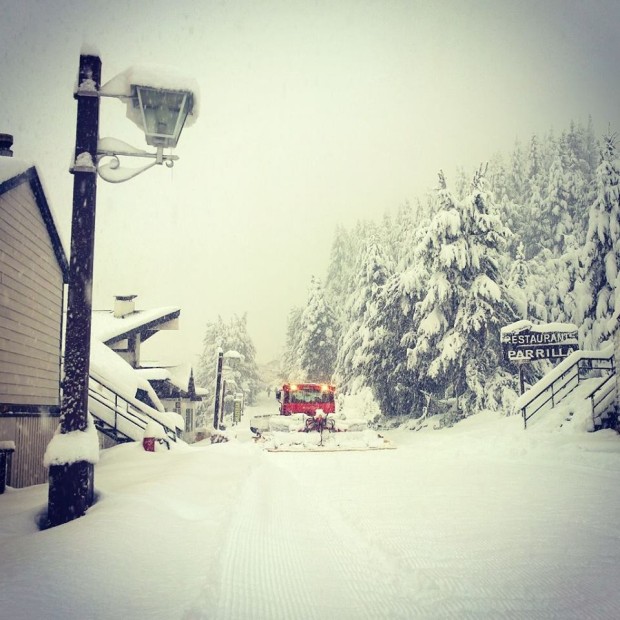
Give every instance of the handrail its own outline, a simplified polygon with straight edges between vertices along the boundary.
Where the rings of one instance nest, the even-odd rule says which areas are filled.
[[[109,386],[91,375],[89,380],[100,386],[109,392],[114,398],[113,406],[110,399],[105,396],[89,385],[89,398],[92,398],[113,413],[113,427],[115,431],[131,439],[127,434],[119,430],[119,417],[134,426],[142,430],[146,430],[147,422],[144,416],[157,423],[163,428],[168,438],[176,442],[176,430],[171,428],[147,412],[137,407],[119,394]],[[94,412],[93,416],[98,418],[104,423],[109,424]]]
[[[616,387],[615,378],[615,374],[611,374],[603,380],[588,396],[591,402],[591,411],[593,428],[596,428],[596,420],[604,414],[605,406],[599,413],[597,410],[598,406],[606,402],[609,396],[615,393]],[[597,398],[595,398],[596,394],[601,392]]]
[[[615,374],[614,357],[613,351],[609,356],[584,356],[582,352],[572,353],[571,357],[577,353],[575,361],[570,365],[544,389],[537,393],[528,401],[519,406],[524,420],[524,428],[527,428],[527,422],[544,407],[550,403],[552,408],[554,407],[578,386],[582,379],[592,372],[604,370],[609,372],[611,376]],[[540,399],[544,399],[537,405],[535,409],[528,414],[528,407]]]

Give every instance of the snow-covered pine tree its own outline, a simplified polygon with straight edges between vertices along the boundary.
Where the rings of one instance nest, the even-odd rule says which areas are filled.
[[[484,408],[499,409],[503,400],[515,397],[514,376],[503,368],[499,334],[501,327],[514,321],[516,316],[508,301],[508,294],[499,277],[498,258],[508,232],[500,220],[481,168],[475,175],[469,195],[462,201],[456,201],[448,190],[442,173],[438,193],[444,207],[433,220],[425,240],[425,252],[430,272],[427,293],[415,309],[411,331],[405,341],[410,345],[409,366],[419,374],[424,389],[441,396],[449,389],[459,396],[471,412]]]
[[[249,404],[254,404],[258,392],[262,389],[262,385],[256,361],[256,349],[250,336],[247,329],[247,312],[240,316],[234,314],[230,322],[229,339],[225,344],[224,352],[231,350],[240,353],[242,357],[236,364],[236,374],[238,378],[238,383],[242,388],[245,395],[246,402]]]
[[[395,250],[393,263],[394,267],[389,269],[397,273],[407,271],[416,261],[416,249],[420,239],[420,232],[428,223],[430,219],[430,207],[428,203],[423,203],[416,199],[414,207],[408,202],[400,206],[397,212],[396,220],[397,224],[394,244]]]
[[[601,152],[601,160],[596,172],[596,196],[589,213],[589,222],[586,243],[583,249],[583,268],[581,280],[576,284],[574,292],[576,311],[576,321],[579,326],[584,348],[589,349],[596,349],[615,333],[620,312],[620,279],[618,273],[620,254],[620,171],[615,134],[609,133],[603,137]]]
[[[322,285],[318,279],[312,277],[307,304],[301,315],[300,325],[299,358],[300,365],[306,379],[315,382],[326,382],[331,381],[335,368],[338,338],[338,324],[334,313],[329,306],[326,301]]]
[[[432,219],[419,248],[420,264],[425,266],[429,275],[425,293],[420,300],[416,302],[409,330],[403,335],[402,343],[408,350],[408,367],[416,372],[418,379],[417,390],[426,390],[442,397],[447,386],[443,385],[442,378],[430,373],[429,367],[438,351],[439,344],[447,334],[454,320],[454,313],[457,305],[456,294],[457,290],[451,283],[457,284],[460,278],[459,271],[465,267],[466,263],[464,242],[460,237],[461,219],[454,197],[447,187],[444,174],[440,170],[438,187],[436,191],[436,202],[438,209]],[[442,256],[442,248],[450,249],[451,259]]]
[[[560,256],[565,248],[565,237],[574,235],[574,227],[571,210],[569,210],[568,193],[566,185],[565,171],[563,165],[562,157],[557,144],[554,144],[554,153],[551,165],[547,175],[547,181],[536,224],[544,232],[539,237],[539,244],[544,248],[549,249],[554,257]]]
[[[344,302],[349,290],[351,278],[354,270],[356,257],[355,254],[356,247],[351,235],[344,227],[339,225],[336,229],[330,253],[330,258],[324,290],[326,298],[340,320],[344,306]]]
[[[364,386],[370,386],[367,373],[372,359],[376,333],[370,326],[370,321],[378,311],[377,301],[381,290],[389,275],[383,251],[380,247],[377,235],[373,235],[368,241],[364,251],[360,254],[352,284],[351,292],[346,301],[344,326],[337,351],[336,374],[340,388],[343,393],[355,393]]]
[[[214,400],[217,370],[218,351],[220,350],[221,343],[224,341],[226,329],[222,317],[219,315],[216,321],[207,323],[203,340],[203,349],[201,353],[196,371],[196,382],[198,386],[208,390],[209,395],[208,400],[204,398],[199,409],[206,408],[212,410]]]
[[[523,245],[521,242],[517,247],[515,259],[512,265],[507,282],[508,289],[514,301],[515,309],[519,318],[524,319],[528,319],[529,315],[529,308],[528,287],[530,272],[528,263],[525,261]]]
[[[287,381],[298,381],[302,375],[302,371],[300,357],[300,345],[302,330],[301,326],[302,308],[294,307],[289,312],[287,320],[287,331],[284,352],[281,361],[281,374]]]
[[[403,345],[403,338],[407,331],[415,305],[420,299],[428,278],[424,264],[420,261],[414,260],[408,269],[391,275],[380,289],[375,302],[377,311],[370,315],[368,323],[369,330],[374,334],[372,353],[367,366],[367,378],[370,386],[383,414],[387,416],[404,416],[419,417],[422,411],[423,394],[418,390],[417,374],[407,366],[407,347]]]
[[[203,344],[203,351],[200,357],[197,374],[197,384],[206,388],[210,391],[210,401],[205,403],[205,407],[211,411],[214,403],[217,372],[218,353],[221,349],[223,353],[234,351],[244,356],[235,365],[235,380],[244,393],[245,399],[248,404],[252,404],[261,385],[255,358],[255,348],[247,331],[247,314],[240,317],[234,315],[227,323],[219,316],[216,322],[207,323]]]
[[[549,238],[551,233],[539,223],[544,197],[544,189],[547,183],[544,160],[541,146],[537,136],[533,135],[530,142],[530,147],[526,163],[527,167],[527,183],[525,195],[523,199],[523,227],[519,234],[524,245],[526,259],[530,259],[538,254],[542,250],[544,241]]]

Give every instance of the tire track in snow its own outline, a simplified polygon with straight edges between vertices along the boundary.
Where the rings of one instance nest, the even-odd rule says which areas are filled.
[[[392,601],[389,606],[393,613],[396,586],[390,561],[363,545],[352,526],[346,524],[334,508],[324,501],[324,496],[298,481],[269,458],[251,475],[239,500],[238,510],[233,520],[224,552],[219,598],[213,617],[218,618],[305,619],[330,617],[347,618],[384,618],[386,597]]]
[[[342,519],[354,525],[361,544],[378,547],[391,559],[399,588],[392,589],[398,599],[384,601],[391,617],[416,618],[458,618],[507,617],[530,620],[556,618],[611,618],[606,601],[612,599],[604,580],[615,553],[602,547],[609,536],[601,538],[596,549],[580,535],[584,524],[575,524],[570,512],[564,517],[555,513],[558,505],[569,505],[555,472],[538,471],[548,482],[537,492],[529,493],[528,475],[520,473],[515,465],[512,479],[499,481],[483,459],[467,465],[461,464],[460,470],[447,469],[411,477],[405,494],[397,472],[406,471],[399,462],[406,458],[412,470],[423,470],[424,463],[403,452],[339,455],[338,460],[316,460],[314,481],[330,474],[333,483],[324,487],[325,497]],[[589,570],[601,576],[593,588],[579,582],[579,574],[583,574],[582,558],[591,554],[599,559]],[[588,525],[595,514],[588,510],[587,504],[579,510]],[[552,530],[547,525],[550,520],[562,526]],[[295,467],[291,474],[300,478],[302,469]],[[567,607],[565,601],[577,602],[577,609]],[[504,505],[512,502],[514,509],[507,513]],[[471,494],[476,491],[477,501],[471,502]],[[591,601],[599,601],[593,609]]]

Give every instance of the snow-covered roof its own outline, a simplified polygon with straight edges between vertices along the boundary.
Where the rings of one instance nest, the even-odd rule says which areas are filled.
[[[144,378],[150,381],[158,380],[161,381],[168,381],[183,391],[188,391],[192,369],[190,363],[167,367],[151,367],[138,369],[137,372]]]
[[[145,378],[150,381],[157,380],[163,381],[171,379],[171,375],[168,369],[163,367],[155,367],[151,368],[141,368],[136,370]]]
[[[92,334],[100,341],[105,343],[125,337],[138,331],[151,329],[165,321],[178,318],[181,308],[174,306],[153,309],[136,311],[119,318],[114,316],[114,312],[110,310],[100,310],[92,312]]]

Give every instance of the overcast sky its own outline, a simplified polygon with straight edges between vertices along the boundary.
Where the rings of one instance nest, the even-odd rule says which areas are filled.
[[[324,277],[336,225],[352,226],[358,219],[378,219],[434,187],[439,168],[450,175],[459,165],[471,170],[497,152],[510,153],[516,140],[567,128],[571,120],[585,124],[591,114],[598,134],[620,127],[620,36],[620,4],[617,0],[421,1],[305,0],[189,1],[0,0],[0,132],[14,134],[14,157],[36,162],[68,253],[73,177],[67,172],[74,149],[76,108],[73,93],[81,48],[97,48],[101,56],[104,83],[128,67],[148,62],[173,66],[195,78],[201,89],[201,112],[196,123],[184,131],[175,153],[181,158],[172,170],[160,166],[129,182],[113,186],[99,179],[93,308],[111,308],[114,294],[138,294],[137,307],[181,306],[181,331],[154,337],[152,351],[167,361],[193,361],[201,349],[206,322],[248,312],[248,325],[260,362],[276,358],[283,347],[288,311],[305,303],[310,276]],[[102,100],[100,132],[144,148],[144,137],[125,117],[121,102]]]

